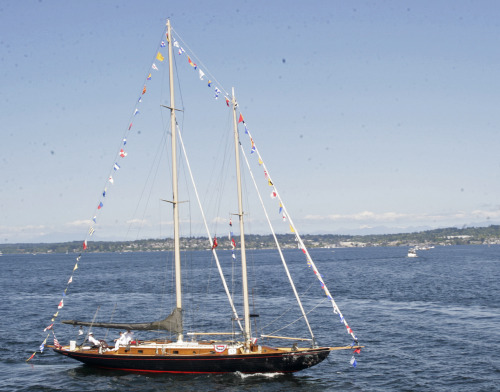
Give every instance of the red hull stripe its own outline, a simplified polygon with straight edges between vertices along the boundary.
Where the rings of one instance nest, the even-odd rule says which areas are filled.
[[[107,367],[103,366],[93,365],[93,366],[104,369],[130,372],[139,373],[164,373],[187,374],[222,374],[229,373],[224,371],[218,372],[213,372],[191,371],[179,371],[157,370],[143,370],[123,368]],[[266,371],[264,372],[239,372],[242,373],[247,373],[245,374],[252,373],[291,373],[297,371],[278,371],[274,372],[270,371]]]

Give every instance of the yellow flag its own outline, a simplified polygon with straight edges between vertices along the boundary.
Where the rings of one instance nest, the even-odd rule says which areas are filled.
[[[164,56],[159,52],[158,51],[156,58],[157,59],[160,61],[163,61],[164,60]]]
[[[76,263],[73,270],[74,272],[77,268],[78,270],[78,264]]]
[[[290,229],[293,234],[295,232],[294,228],[290,225]]]

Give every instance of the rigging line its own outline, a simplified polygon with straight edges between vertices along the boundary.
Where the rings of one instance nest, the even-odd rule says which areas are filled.
[[[300,317],[288,324],[279,329],[269,333],[269,335],[274,335],[280,331],[283,330],[297,322],[305,316],[300,316]],[[327,298],[323,298],[318,304],[306,313],[306,314],[310,314],[313,311],[324,302],[328,299]],[[314,342],[314,337],[313,340]]]
[[[275,242],[284,268],[295,296],[300,309],[310,333],[311,337],[314,342],[314,334],[311,327],[302,304],[286,262],[280,245],[263,201],[261,194],[259,190],[248,160],[242,145],[240,144],[241,151],[247,165],[250,175],[252,179],[264,212],[266,218]]]
[[[179,137],[179,141],[182,148],[186,163],[191,179],[191,180],[198,203],[205,227],[212,250],[213,255],[215,259],[223,285],[230,303],[233,313],[234,318],[239,319],[234,304],[231,298],[223,272],[214,246],[210,231],[209,230],[204,212],[201,203],[195,182],[193,176],[187,155],[180,130],[180,129],[177,125],[177,132]],[[239,320],[238,321],[241,331],[243,331],[243,328]]]
[[[291,311],[291,309],[295,306],[289,306],[288,308],[283,311],[280,315],[276,317],[263,327],[262,326],[262,330],[263,330],[276,322],[285,316],[285,314],[286,314]],[[302,295],[306,294],[312,286],[313,286],[314,282],[309,285],[309,286],[304,292]]]
[[[251,135],[250,131],[246,128],[249,138],[253,141],[253,146],[266,173],[268,179],[271,183],[285,215],[288,219],[290,225],[303,252],[306,256],[307,263],[311,266],[315,275],[320,282],[326,296],[330,300],[334,313],[339,315],[341,321],[346,327],[347,331],[356,342],[358,341],[357,337],[349,326],[332,296],[310,255],[292,220],[274,183],[271,178],[269,171],[264,163]]]
[[[187,44],[182,38],[178,32],[172,27],[171,28],[171,29],[176,35],[179,41],[182,42],[184,47],[186,47],[198,64],[199,63],[205,71],[206,75],[210,76],[210,78],[209,79],[214,81],[218,88],[220,88],[224,93],[227,97],[229,94],[228,92],[217,79],[208,69],[201,60]]]
[[[167,133],[163,132],[160,139],[154,158],[151,165],[142,190],[136,205],[136,207],[132,215],[132,218],[136,217],[142,200],[143,200],[147,188],[151,177],[151,183],[149,191],[149,195],[147,199],[146,204],[144,208],[141,221],[142,226],[148,204],[151,196],[152,190],[153,185],[159,169],[159,163],[163,154],[164,150],[163,146],[164,146]],[[128,227],[126,234],[126,238],[128,238],[133,222],[131,222]],[[138,237],[139,233],[137,233],[136,240]],[[156,170],[154,171],[154,166],[156,166]]]
[[[110,318],[109,322],[110,324],[113,320],[115,312],[117,307],[117,304],[116,301]],[[107,328],[104,338],[104,340],[106,339],[109,332],[109,328]]]
[[[129,134],[132,133],[131,129],[132,121],[135,116],[138,102],[135,102],[134,106],[134,110],[129,118],[129,119],[118,148],[113,160],[113,164],[112,164],[105,182],[103,188],[104,190],[114,170],[114,165],[117,160],[119,156],[120,150],[123,145],[123,140],[126,139]],[[153,56],[143,81],[142,85],[145,86],[151,69],[156,57],[158,51],[161,46],[161,39],[160,39],[155,52],[154,56]],[[162,33],[162,37],[164,36],[167,29],[165,26]],[[84,240],[88,239],[89,235],[87,234]],[[142,95],[140,95],[140,96],[142,100]],[[94,216],[96,210],[94,210]]]
[[[85,341],[88,340],[88,336],[89,336],[92,329],[92,327],[94,323],[100,308],[100,304],[97,308],[93,318],[90,326],[89,327],[88,332],[86,336]]]

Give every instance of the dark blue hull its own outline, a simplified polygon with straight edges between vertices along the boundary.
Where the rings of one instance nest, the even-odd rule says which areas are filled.
[[[301,351],[261,354],[211,355],[182,356],[176,355],[125,355],[88,353],[61,349],[53,349],[58,353],[94,367],[137,372],[192,373],[229,373],[233,372],[250,373],[285,373],[296,372],[313,366],[324,360],[330,353],[330,348],[320,348]]]

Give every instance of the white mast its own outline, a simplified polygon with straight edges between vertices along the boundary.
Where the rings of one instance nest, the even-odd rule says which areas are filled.
[[[249,302],[248,289],[247,270],[245,246],[244,227],[243,210],[242,193],[240,169],[239,144],[239,138],[237,124],[237,116],[236,112],[237,104],[233,87],[232,92],[233,117],[235,152],[236,174],[237,180],[238,202],[238,211],[240,230],[241,253],[242,275],[242,283],[244,307],[244,324],[245,346],[247,352],[250,348],[251,332]]]
[[[173,66],[171,28],[169,19],[167,22],[167,34],[168,48],[169,70],[170,98],[171,122],[172,161],[172,188],[173,196],[172,201],[173,209],[174,231],[174,256],[175,272],[176,294],[176,306],[178,310],[182,310],[182,299],[181,276],[180,243],[179,225],[178,196],[177,162],[176,153],[177,148],[176,133],[176,120],[175,111],[174,88]],[[183,340],[182,331],[178,335],[178,342]]]

